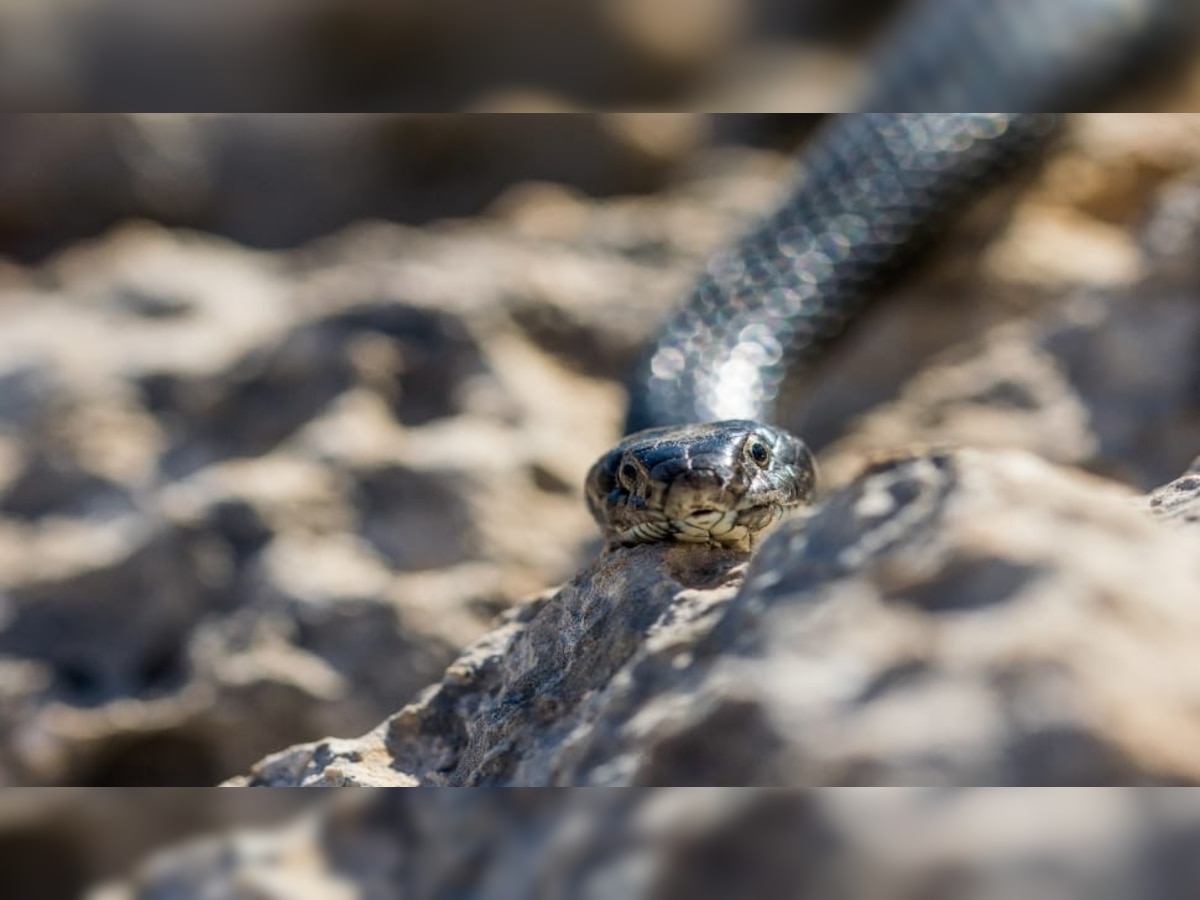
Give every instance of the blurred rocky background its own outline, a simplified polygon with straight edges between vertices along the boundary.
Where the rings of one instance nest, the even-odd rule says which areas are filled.
[[[865,44],[905,5],[903,0],[857,0],[851,3],[714,0],[588,0],[567,5],[525,0],[497,5],[461,0],[307,0],[263,3],[129,0],[92,4],[66,0],[18,0],[0,5],[0,102],[9,110],[349,110],[344,116],[80,116],[71,120],[0,118],[0,246],[24,258],[39,258],[72,240],[132,217],[212,231],[253,247],[290,247],[366,217],[413,223],[476,213],[511,184],[534,178],[567,184],[592,195],[644,192],[662,188],[691,153],[712,139],[788,146],[812,124],[800,118],[781,120],[779,112],[839,110],[853,101]],[[548,127],[499,117],[467,121],[438,111],[564,112],[591,109],[722,110],[776,114],[706,120],[687,115],[650,121],[633,116],[588,118]],[[405,111],[409,115],[364,116],[368,110]]]
[[[474,215],[419,226],[365,219],[287,249],[261,250],[216,234],[133,218],[26,263],[14,249],[0,274],[0,778],[8,785],[209,785],[243,771],[260,756],[304,740],[360,735],[402,707],[515,602],[572,576],[598,549],[579,491],[587,466],[619,433],[625,379],[638,351],[712,250],[776,198],[794,171],[787,155],[704,140],[742,122],[649,115],[519,119],[19,117],[0,133],[0,176],[49,202],[78,171],[65,161],[102,157],[105,135],[184,128],[273,141],[323,166],[260,165],[301,208],[311,182],[370,184],[374,169],[354,161],[376,134],[441,128],[450,148],[478,143],[576,160],[589,147],[598,172],[616,172],[654,138],[677,142],[661,191],[592,199],[572,178],[516,180]],[[934,440],[1019,447],[1147,489],[1179,475],[1200,447],[1193,377],[1195,168],[1200,161],[1200,120],[1102,115],[1076,118],[1047,165],[986,199],[862,325],[784,415],[821,449],[828,485],[843,483],[870,454]],[[259,208],[230,183],[212,195]],[[62,205],[88,208],[87,190],[60,194]],[[384,179],[376,192],[401,204],[406,193]]]
[[[13,253],[0,276],[0,597],[0,780],[7,784],[206,785],[238,772],[263,754],[302,739],[362,732],[405,703],[515,600],[568,577],[596,547],[578,489],[583,473],[620,427],[623,379],[639,345],[712,247],[773,196],[788,169],[783,156],[722,151],[679,158],[671,201],[653,195],[592,201],[571,183],[515,182],[473,220],[447,220],[422,228],[364,220],[286,251],[255,250],[220,236],[139,219],[72,243],[27,266]],[[71,147],[80,127],[107,133],[141,126],[132,118],[21,118],[4,131],[4,155],[41,169],[44,185],[72,175],[45,148]],[[608,120],[574,117],[533,121],[439,120],[469,143],[478,129],[518,146],[541,128],[537,142],[570,160],[582,134],[605,134]],[[350,139],[343,118],[233,118],[192,123],[231,132],[298,128],[297,149]],[[369,172],[331,152],[320,170],[326,180],[370,178]],[[633,127],[671,134],[678,119],[636,118]],[[304,195],[308,170],[296,170],[286,195]],[[396,120],[361,120],[366,133],[389,129]],[[88,194],[80,189],[63,200],[86,207]]]
[[[448,896],[494,900],[594,898],[715,900],[732,896],[771,900],[866,897],[880,900],[1118,898],[1185,900],[1200,891],[1200,875],[1193,852],[1200,814],[1194,796],[1163,791],[984,790],[897,790],[868,792],[646,789],[618,791],[380,791],[340,794],[319,814],[299,818],[281,827],[231,833],[178,847],[140,867],[135,874],[88,895],[90,900],[194,900],[217,897],[233,900],[326,900]]]
[[[578,489],[587,466],[619,433],[625,379],[640,347],[713,250],[775,200],[795,171],[787,152],[820,126],[819,116],[682,114],[568,115],[6,115],[0,118],[0,782],[4,785],[210,785],[243,772],[267,782],[335,781],[363,732],[399,734],[436,705],[464,670],[451,665],[467,646],[504,648],[550,597],[521,602],[581,570],[599,548]],[[1200,120],[1079,115],[1043,167],[992,193],[871,315],[785,410],[785,420],[820,447],[830,491],[847,484],[872,455],[931,441],[1014,447],[1148,491],[1182,473],[1200,448],[1195,369]],[[645,4],[573,5],[548,42],[529,26],[546,4],[522,3],[509,15],[451,4],[216,4],[198,21],[128,1],[101,21],[85,4],[13,3],[0,10],[0,82],[19,105],[150,108],[180,96],[208,106],[213,79],[228,76],[245,108],[359,97],[362,105],[562,110],[603,103],[720,105],[743,110],[838,107],[853,93],[857,51],[898,3],[849,4],[841,17],[791,4]],[[241,820],[244,814],[181,800],[147,819],[112,853],[107,813],[68,837],[62,806],[32,802],[4,821],[1,850],[34,867],[58,858],[76,886],[110,875],[160,840]],[[645,780],[678,783],[695,771],[695,742],[745,728],[717,699],[716,716],[661,735]],[[1031,694],[1086,721],[1091,694],[1064,696],[1055,669],[1037,654]],[[1078,615],[1120,617],[1140,586],[1124,569],[1121,603],[1089,607],[1096,572],[1083,565]],[[708,595],[660,643],[697,641],[729,593]],[[1193,519],[1194,475],[1153,499],[1163,513]],[[1165,108],[1196,108],[1200,79],[1185,72],[1155,101]],[[1185,639],[1174,598],[1189,590],[1182,565],[1153,613]],[[600,731],[583,773],[629,750],[628,735]],[[252,770],[262,756],[326,736],[345,740],[316,763],[307,749]],[[1036,521],[1042,536],[1096,513],[1073,501]],[[1176,782],[1189,773],[1186,753],[1157,768],[1134,754],[1135,772]],[[547,88],[539,76],[569,52],[580,83]],[[1113,657],[1154,677],[1153,640]],[[248,36],[215,66],[206,31]],[[1056,474],[1039,474],[1049,506],[1079,494]],[[1119,544],[1127,525],[1104,495],[1103,535]],[[539,726],[580,722],[548,702]],[[951,686],[962,674],[950,652],[937,671]],[[981,462],[977,470],[1007,481],[1009,463]],[[1012,645],[1041,628],[1016,616]],[[1129,552],[1158,544],[1134,524]],[[617,635],[636,652],[647,622]],[[278,37],[268,55],[251,50],[264,32]],[[1001,769],[1015,780],[1060,769]],[[567,744],[551,727],[543,750]]]
[[[531,0],[485,5],[463,0],[268,0],[250,6],[230,0],[156,2],[152,0],[114,0],[101,6],[65,0],[13,0],[0,13],[0,91],[7,107],[66,109],[325,109],[422,111],[521,105],[623,108],[826,109],[844,106],[858,67],[854,56],[879,25],[906,4],[904,0],[851,0],[847,2],[768,0],[586,0],[565,5]]]
[[[278,828],[323,801],[314,791],[239,792],[195,789],[101,791],[72,788],[57,790],[6,789],[0,797],[0,892],[13,900],[77,900],[98,883],[124,876],[138,866],[152,848],[237,826],[244,828]]]

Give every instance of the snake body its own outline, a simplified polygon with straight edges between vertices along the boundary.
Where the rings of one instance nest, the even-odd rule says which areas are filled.
[[[1037,154],[1055,133],[1058,116],[1039,112],[914,114],[883,112],[834,117],[803,151],[800,177],[780,206],[706,266],[685,303],[665,324],[631,386],[626,440],[591,469],[586,486],[593,513],[612,541],[681,539],[682,531],[649,527],[632,530],[628,520],[636,495],[609,472],[606,460],[659,461],[665,446],[681,456],[724,439],[731,461],[746,440],[747,423],[767,423],[782,380],[812,367],[894,271],[997,178]],[[1146,49],[1194,18],[1179,0],[943,0],[921,4],[882,45],[873,67],[874,84],[862,104],[866,110],[992,108],[1026,110],[1063,108],[1104,96],[1148,56]],[[791,507],[809,500],[815,475],[806,447],[788,474],[800,479]],[[723,473],[741,503],[751,503],[756,486],[731,468]],[[669,482],[652,486],[669,494]]]

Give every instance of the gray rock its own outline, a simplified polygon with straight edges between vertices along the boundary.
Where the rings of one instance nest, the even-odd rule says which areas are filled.
[[[252,253],[219,242],[137,226],[54,259],[0,311],[0,378],[7,387],[0,409],[0,559],[3,563],[0,659],[7,673],[0,730],[0,782],[12,784],[213,784],[280,746],[326,734],[357,734],[406,702],[517,597],[569,573],[593,532],[571,473],[587,463],[616,413],[617,392],[564,372],[503,324],[494,278],[473,275],[463,257],[505,269],[511,257],[486,225],[472,248],[422,274],[424,247],[401,236],[406,252],[384,272],[346,260],[379,240],[370,230],[316,267],[308,254],[288,259]],[[547,422],[576,422],[573,434],[555,436]]]
[[[1162,520],[1185,526],[1193,526],[1200,522],[1200,457],[1198,457],[1180,477],[1152,492],[1147,498],[1149,511]]]
[[[52,791],[6,791],[0,807],[0,888],[6,897],[46,900],[79,900],[91,886],[126,874],[152,851],[230,826],[261,827],[281,824],[314,804],[316,792],[272,792],[270,796],[252,797],[249,792],[187,791],[99,791],[71,788]]]
[[[451,896],[508,900],[526,897],[649,900],[728,898],[935,897],[1133,897],[1160,900],[1192,897],[1200,882],[1187,848],[1200,826],[1200,811],[1194,798],[1046,789],[1021,792],[909,789],[880,792],[643,789],[627,791],[358,792],[340,796],[324,811],[275,829],[230,833],[177,847],[139,868],[135,877],[90,895],[91,900],[187,900],[214,897],[264,900]]]
[[[650,546],[610,552],[556,593],[527,606],[451,665],[441,683],[358,741],[317,742],[269,757],[235,783],[254,785],[322,784],[545,785],[1116,784],[1190,782],[1200,776],[1191,708],[1200,689],[1189,659],[1200,634],[1200,613],[1193,600],[1200,575],[1192,538],[1148,518],[1129,493],[1106,482],[1054,467],[1022,452],[963,450],[921,454],[878,463],[803,522],[788,523],[767,541],[747,569],[740,558],[699,548]]]
[[[449,217],[479,215],[502,191],[524,181],[559,182],[596,196],[643,192],[663,187],[679,172],[689,154],[711,140],[705,117],[688,113],[660,119],[632,116],[449,117],[416,114],[240,115],[175,114],[62,116],[13,114],[2,118],[5,140],[0,147],[0,189],[9,197],[2,236],[7,252],[38,260],[74,241],[92,238],[126,219],[145,219],[208,231],[259,248],[296,247],[361,220],[383,219],[416,224]],[[278,49],[286,39],[270,11],[255,25],[212,10],[219,42],[248,28],[264,28],[262,43]],[[162,319],[185,314],[186,304],[172,295],[128,293],[117,301],[147,317]],[[160,40],[199,40],[194,28],[183,35],[153,34],[154,25],[133,20],[107,36],[128,51],[140,38],[161,49]],[[516,93],[493,104],[514,111],[564,111],[568,105],[550,93],[522,96]],[[166,67],[183,60],[183,53],[155,59],[156,75],[117,89],[121,93],[162,87]],[[0,10],[0,72],[4,71],[10,37],[21,32],[8,10]],[[82,24],[53,23],[60,53],[83,38]],[[78,88],[104,93],[112,63],[85,75]],[[617,39],[598,51],[604,65],[621,55]],[[441,9],[437,29],[452,33],[460,23]],[[465,105],[495,88],[479,84],[460,100]],[[291,45],[292,63],[305,64],[303,54],[316,48]],[[403,88],[428,93],[431,80],[422,76]],[[336,13],[329,0],[315,0],[312,12]],[[744,141],[747,135],[735,122],[724,138]],[[220,67],[195,61],[184,64],[185,73]],[[240,79],[243,101],[247,83],[267,85],[262,75]],[[581,41],[597,42],[599,30],[579,34]],[[208,47],[230,61],[229,48]],[[393,55],[385,71],[400,74]],[[175,109],[188,106],[173,90]],[[247,61],[262,62],[262,46]],[[523,42],[528,36],[519,28],[512,37]],[[430,109],[428,100],[417,100],[417,109]],[[111,104],[97,95],[96,108]],[[30,97],[12,103],[29,107]]]
[[[711,250],[777,195],[788,166],[771,154],[705,156],[669,194],[596,202],[566,188],[531,184],[497,199],[487,217],[418,229],[365,223],[291,253],[267,253],[144,223],[68,249],[34,270],[0,265],[0,774],[6,784],[211,784],[290,744],[332,736],[320,749],[283,753],[254,776],[276,783],[553,783],[816,782],[921,779],[1187,781],[1187,760],[1150,761],[1189,742],[1160,734],[1176,713],[1117,727],[1096,710],[1118,686],[1130,689],[1111,708],[1155,711],[1188,688],[1169,651],[1153,659],[1162,689],[1139,677],[1151,626],[1131,612],[1120,652],[1122,679],[1095,679],[1061,624],[1087,608],[1109,556],[1118,603],[1087,620],[1112,623],[1134,590],[1124,572],[1133,552],[1162,569],[1165,587],[1135,605],[1169,621],[1168,650],[1189,630],[1172,605],[1181,569],[1145,508],[1185,523],[1196,489],[1186,478],[1113,514],[1114,486],[999,456],[922,452],[897,465],[895,453],[933,443],[1018,447],[1146,489],[1172,478],[1195,452],[1196,214],[1194,121],[1103,118],[1078,119],[1072,139],[1020,198],[1008,190],[980,206],[936,256],[859,328],[815,385],[811,417],[832,497],[815,522],[819,547],[779,539],[758,563],[781,581],[739,589],[742,559],[701,560],[659,551],[600,559],[555,600],[521,601],[589,565],[598,541],[580,498],[581,474],[617,434],[629,361]],[[811,610],[861,612],[852,629],[819,633],[839,654],[797,659],[770,637],[805,631]],[[896,506],[920,525],[920,498],[943,493],[950,513],[888,545],[882,500],[907,490]],[[1021,653],[956,657],[983,633],[1006,636]],[[791,677],[810,679],[824,713],[776,695]],[[1007,522],[993,544],[967,545],[968,523]],[[1037,534],[1047,556],[1028,558],[1001,539]],[[933,719],[926,744],[908,734],[909,704]],[[982,483],[1022,484],[1025,470],[1039,490],[980,493]],[[894,465],[855,483],[865,461],[884,452]],[[840,642],[886,631],[875,651]],[[912,597],[894,601],[899,576],[913,580]],[[829,562],[859,552],[856,570]]]

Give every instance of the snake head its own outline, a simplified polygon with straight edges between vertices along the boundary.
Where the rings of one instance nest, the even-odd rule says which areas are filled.
[[[802,441],[783,430],[748,420],[729,420],[709,423],[648,429],[628,436],[593,465],[585,484],[589,508],[612,546],[665,541],[716,544],[749,550],[760,535],[794,509],[812,502],[817,474],[813,455]]]

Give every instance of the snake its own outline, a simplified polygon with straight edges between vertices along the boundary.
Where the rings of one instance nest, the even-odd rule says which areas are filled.
[[[1194,5],[1178,0],[926,0],[910,10],[881,40],[870,67],[872,78],[856,113],[832,116],[799,153],[800,175],[777,208],[709,260],[682,305],[665,322],[630,383],[626,437],[593,464],[584,482],[587,504],[611,547],[671,541],[752,549],[778,522],[813,502],[818,481],[814,455],[802,439],[771,424],[774,404],[784,380],[811,371],[896,272],[996,180],[1037,158],[1061,130],[1061,113],[1038,112],[1103,101],[1196,28]],[[955,112],[970,108],[1024,110],[1006,113]],[[893,112],[907,109],[950,110],[924,113]]]

